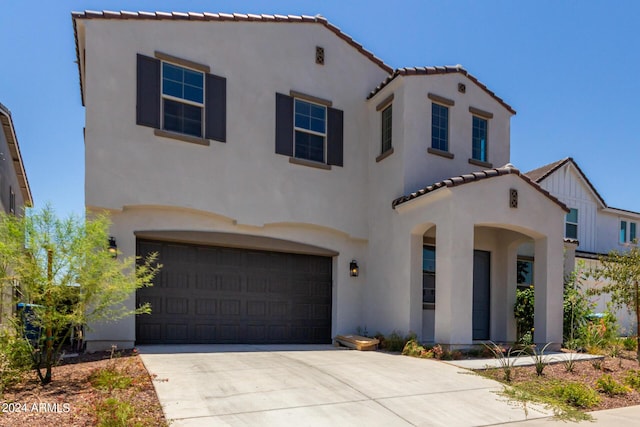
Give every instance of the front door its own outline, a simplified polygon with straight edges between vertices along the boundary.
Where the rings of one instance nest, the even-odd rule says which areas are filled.
[[[473,329],[472,334],[473,340],[490,340],[490,252],[477,250],[474,250],[473,279]]]

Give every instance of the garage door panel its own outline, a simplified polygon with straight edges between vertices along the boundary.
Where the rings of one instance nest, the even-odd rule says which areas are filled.
[[[188,314],[188,306],[189,301],[187,298],[183,298],[167,297],[166,300],[166,313],[172,315],[184,315]]]
[[[143,255],[155,251],[161,254],[163,270],[156,278],[154,287],[137,290],[137,303],[151,302],[153,314],[137,316],[136,324],[137,343],[329,343],[331,339],[331,258],[305,255],[159,242],[138,240],[138,254]]]
[[[167,323],[166,326],[166,338],[168,341],[179,342],[184,340],[184,338],[188,336],[188,325],[185,323]]]
[[[209,316],[217,314],[217,300],[213,299],[196,299],[196,314],[199,315]]]
[[[221,316],[240,316],[241,312],[241,308],[242,302],[237,299],[231,300],[227,299],[223,299],[219,301],[220,313]]]
[[[267,303],[264,301],[247,301],[247,316],[252,317],[259,317],[263,318],[267,313]]]

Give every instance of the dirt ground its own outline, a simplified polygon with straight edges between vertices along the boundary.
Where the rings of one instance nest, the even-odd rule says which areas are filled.
[[[152,383],[152,379],[135,351],[121,352],[118,357],[111,359],[111,352],[88,354],[83,354],[76,358],[65,359],[62,366],[53,367],[51,384],[41,386],[34,372],[30,373],[23,383],[5,392],[4,396],[0,397],[0,426],[81,426],[93,426],[97,424],[96,407],[107,398],[114,397],[121,401],[125,401],[133,405],[133,415],[129,417],[130,425],[155,426],[165,426],[166,422]],[[89,380],[91,373],[108,366],[114,367],[133,379],[131,386],[124,390],[103,391],[93,387]]]

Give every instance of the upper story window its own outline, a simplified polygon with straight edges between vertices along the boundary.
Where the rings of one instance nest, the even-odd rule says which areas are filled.
[[[226,142],[226,78],[210,74],[209,66],[175,57],[159,52],[155,52],[155,58],[137,54],[136,124],[155,128],[154,135],[205,145],[209,144],[209,139]]]
[[[432,103],[432,124],[431,128],[432,132],[431,139],[431,147],[438,150],[444,151],[448,151],[448,130],[449,108],[445,106],[434,103]]]
[[[423,248],[423,304],[435,304],[435,292],[436,262],[436,249],[434,246],[426,245]]]
[[[295,99],[294,104],[294,126],[295,138],[294,157],[317,162],[324,163],[325,158],[326,121],[327,113],[326,106],[316,104],[299,99]]]
[[[476,116],[472,116],[472,159],[484,162],[487,162],[487,147],[488,125],[488,120]]]
[[[619,242],[624,244],[625,243],[637,243],[637,224],[634,222],[628,222],[624,220],[620,220],[619,238]]]
[[[578,233],[578,210],[574,208],[571,208],[569,213],[566,214],[565,227],[565,237],[575,239],[577,239]]]
[[[171,64],[166,62],[162,62],[162,86],[163,130],[181,133],[198,137],[202,137],[203,133],[204,87],[204,73]]]
[[[275,153],[288,156],[290,163],[300,164],[323,169],[331,169],[331,165],[343,166],[343,111],[333,108],[331,101],[294,91],[290,91],[290,95],[276,93],[275,124],[276,132]]]
[[[384,153],[388,151],[392,148],[392,104],[383,109],[381,115],[382,128],[381,129],[381,153]]]

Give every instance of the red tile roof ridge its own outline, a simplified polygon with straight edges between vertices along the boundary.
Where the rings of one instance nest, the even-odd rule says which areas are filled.
[[[468,78],[484,91],[492,97],[506,109],[513,114],[517,114],[515,110],[501,98],[492,91],[484,84],[478,80],[475,76],[471,74],[460,64],[455,65],[435,66],[411,67],[404,67],[396,69],[367,96],[367,99],[371,99],[394,79],[399,76],[416,75],[444,74],[453,73],[460,73]]]
[[[524,174],[512,164],[509,163],[504,166],[481,171],[477,171],[450,178],[437,182],[404,196],[402,196],[392,201],[392,208],[394,209],[399,205],[434,191],[443,187],[453,187],[494,177],[511,174],[515,174],[566,211],[569,211],[566,205]]]

